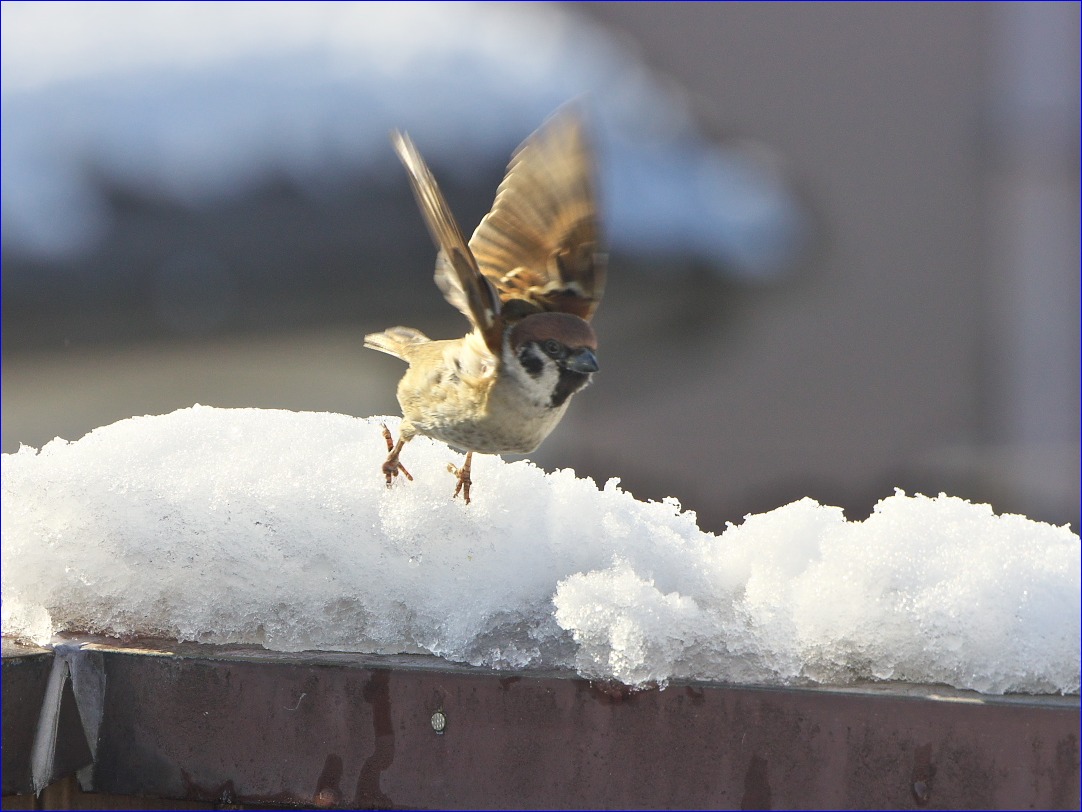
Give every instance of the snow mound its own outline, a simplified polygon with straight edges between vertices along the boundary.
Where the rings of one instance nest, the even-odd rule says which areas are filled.
[[[439,443],[417,437],[402,455],[415,480],[386,487],[379,469],[386,452],[379,423],[396,430],[398,418],[194,406],[169,414],[132,418],[95,430],[82,439],[2,455],[2,549],[3,633],[46,644],[61,630],[224,643],[257,643],[274,650],[345,650],[379,653],[427,653],[492,668],[574,668],[584,676],[641,685],[686,679],[772,684],[841,683],[871,679],[942,683],[983,692],[1078,693],[1080,647],[1080,541],[1068,528],[1044,524],[951,497],[889,496],[865,522],[849,522],[840,509],[803,499],[710,535],[674,499],[641,503],[611,480],[602,488],[568,470],[547,473],[530,463],[476,456],[472,505],[451,497],[455,481],[445,468],[461,456]]]

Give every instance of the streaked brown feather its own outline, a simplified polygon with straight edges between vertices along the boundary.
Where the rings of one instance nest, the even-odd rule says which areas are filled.
[[[556,114],[518,148],[513,156],[491,212],[484,217],[468,244],[482,273],[495,285],[504,304],[505,318],[511,321],[537,311],[567,312],[585,319],[591,318],[601,298],[605,279],[605,256],[599,252],[599,230],[594,189],[593,158],[578,115],[566,109]]]
[[[484,276],[431,172],[408,135],[395,131],[392,135],[392,142],[401,160],[407,169],[412,187],[430,233],[439,250],[435,275],[436,284],[449,302],[466,315],[481,334],[487,346],[498,358],[502,342],[503,325],[500,316],[500,297],[490,281]]]

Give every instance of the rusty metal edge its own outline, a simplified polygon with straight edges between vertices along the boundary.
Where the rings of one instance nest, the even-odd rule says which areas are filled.
[[[88,635],[60,635],[55,640],[65,645],[106,653],[160,656],[211,661],[264,663],[268,664],[384,668],[406,671],[430,671],[502,678],[557,679],[584,680],[579,674],[569,669],[491,669],[423,654],[372,654],[342,651],[274,651],[255,644],[215,644],[173,641],[156,638],[135,638],[124,640]],[[673,679],[661,690],[687,688],[738,688],[751,691],[828,693],[832,694],[950,702],[1074,708],[1082,707],[1082,694],[986,694],[942,684],[889,681],[863,681],[841,684],[821,684],[809,683],[785,685],[682,680]],[[590,681],[617,690],[629,692],[636,690],[614,683]],[[38,651],[47,652],[52,650],[33,647]]]
[[[493,671],[419,655],[369,655],[341,652],[271,652],[256,646],[224,646],[154,640],[120,641],[82,636],[58,640],[64,650],[99,657],[107,686],[91,788],[109,793],[213,802],[381,808],[731,806],[766,809],[773,805],[918,808],[932,803],[940,808],[1029,806],[1078,809],[1078,696],[987,696],[942,686],[878,683],[841,686],[789,687],[673,682],[664,690],[630,691],[620,685],[588,682],[568,672]],[[46,650],[20,652],[5,644],[5,775],[8,755],[8,661],[49,658]],[[437,712],[447,727],[437,733],[433,726]]]

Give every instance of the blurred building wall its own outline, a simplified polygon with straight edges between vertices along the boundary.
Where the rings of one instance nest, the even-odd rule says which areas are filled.
[[[626,384],[613,393],[607,378],[583,398],[620,426],[608,455],[648,458],[679,495],[714,523],[738,511],[767,508],[806,494],[859,510],[895,486],[926,492],[943,490],[1056,522],[1078,521],[1079,378],[1078,107],[1079,10],[1077,4],[574,3],[576,10],[624,31],[649,62],[688,88],[697,114],[724,136],[754,136],[776,149],[803,188],[824,232],[820,250],[794,283],[744,299],[732,330],[686,339],[651,336],[688,364],[661,388]]]

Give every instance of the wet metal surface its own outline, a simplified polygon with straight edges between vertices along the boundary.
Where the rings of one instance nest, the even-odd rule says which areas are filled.
[[[2,791],[4,795],[29,792],[32,786],[31,753],[52,662],[52,655],[44,649],[13,648],[5,640],[3,652],[2,687]]]
[[[102,792],[230,803],[294,803],[320,807],[509,808],[970,808],[1079,808],[1079,697],[989,697],[937,687],[882,684],[859,689],[783,689],[707,684],[675,684],[662,691],[633,692],[564,675],[498,672],[453,665],[433,658],[322,654],[278,654],[257,649],[169,645],[129,650],[109,644],[98,646],[106,687],[92,785]],[[5,769],[8,756],[7,664],[5,660]]]
[[[5,639],[3,649],[3,794],[32,794],[92,763],[93,755],[87,738],[88,712],[92,707],[99,708],[90,696],[80,705],[76,698],[71,657],[57,657],[53,651],[34,647],[14,646]],[[91,666],[90,682],[94,682],[95,655],[75,650],[75,661],[80,666]],[[83,683],[87,669],[80,669]]]

